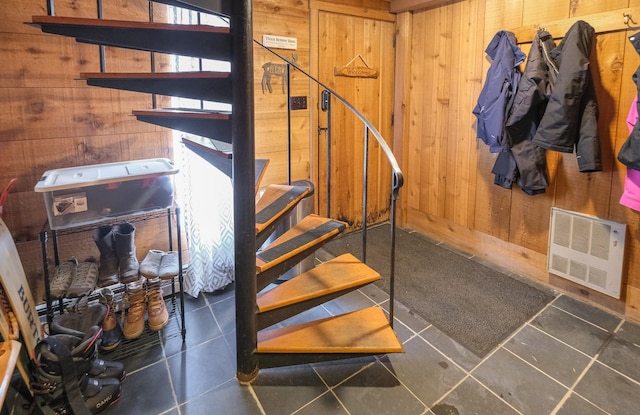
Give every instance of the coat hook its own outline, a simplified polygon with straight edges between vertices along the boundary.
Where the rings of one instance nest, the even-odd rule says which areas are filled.
[[[637,24],[633,19],[631,14],[629,13],[623,13],[623,20],[625,25],[629,25],[629,22],[633,23],[635,25]]]

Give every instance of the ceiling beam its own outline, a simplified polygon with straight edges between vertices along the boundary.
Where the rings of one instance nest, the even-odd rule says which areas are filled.
[[[423,9],[440,5],[451,0],[390,0],[390,11],[393,13],[397,13],[416,10]]]

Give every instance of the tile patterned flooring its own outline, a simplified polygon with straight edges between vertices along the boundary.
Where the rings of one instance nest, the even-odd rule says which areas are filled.
[[[405,347],[406,353],[263,370],[250,386],[240,386],[235,377],[235,332],[234,285],[220,292],[203,294],[197,300],[185,295],[187,338],[184,345],[178,333],[177,314],[173,315],[170,325],[161,332],[151,334],[159,339],[155,345],[123,359],[129,374],[123,385],[123,399],[103,413],[110,414],[299,414],[387,414],[464,415],[468,414],[577,415],[628,415],[640,412],[640,327],[561,294],[483,359],[472,354],[437,329],[399,304],[395,308],[395,328]],[[375,304],[388,306],[388,296],[376,286],[371,285],[299,315],[293,319],[318,318]]]

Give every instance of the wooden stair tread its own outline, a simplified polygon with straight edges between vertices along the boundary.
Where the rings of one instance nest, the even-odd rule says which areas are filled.
[[[39,27],[43,32],[75,38],[78,42],[146,51],[172,54],[218,60],[230,60],[231,56],[230,39],[230,28],[207,25],[175,24],[161,22],[135,21],[54,16],[32,16],[31,26]]]
[[[276,220],[282,213],[289,211],[303,198],[310,193],[309,187],[300,186],[278,185],[270,185],[266,187],[264,192],[256,204],[256,234],[260,233]]]
[[[312,214],[307,216],[278,238],[265,249],[259,252],[256,256],[256,266],[259,273],[271,268],[299,254],[316,246],[340,233],[346,228],[346,223]]]
[[[193,72],[96,72],[92,73],[86,72],[80,74],[80,78],[85,79],[158,79],[162,80],[173,79],[229,79],[231,74],[227,72],[205,71],[195,71]]]
[[[206,119],[227,120],[231,118],[231,113],[227,112],[212,110],[187,109],[179,108],[160,108],[162,109],[134,110],[131,113],[136,116],[167,117],[172,117],[188,119]]]
[[[211,33],[230,33],[229,28],[206,25],[174,24],[168,23],[141,21],[136,21],[109,19],[88,18],[42,15],[32,16],[32,25],[56,25],[73,26],[93,28],[134,29],[161,30],[170,30],[189,31]]]
[[[258,296],[257,303],[259,312],[266,312],[278,308],[305,301],[311,298],[317,297],[340,291],[344,291],[354,287],[362,286],[380,279],[380,274],[363,263],[351,254],[347,253],[335,258],[293,278]]]
[[[381,308],[377,307],[371,307],[349,313],[287,327],[265,330],[258,333],[257,353],[369,353],[374,354],[403,352],[403,348]]]

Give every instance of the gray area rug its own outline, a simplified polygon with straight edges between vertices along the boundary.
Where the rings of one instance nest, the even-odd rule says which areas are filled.
[[[503,341],[553,299],[552,294],[493,269],[433,242],[421,235],[398,228],[396,235],[396,256],[395,295],[397,300],[479,357],[483,357]],[[382,275],[382,279],[374,284],[389,293],[389,250],[390,226],[387,224],[369,228],[367,232],[367,264]],[[349,252],[361,258],[362,232],[355,232],[333,240],[323,248],[334,257]]]

